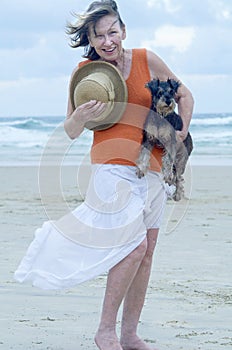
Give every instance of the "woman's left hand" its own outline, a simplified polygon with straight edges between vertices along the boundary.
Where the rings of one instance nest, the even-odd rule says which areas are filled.
[[[177,130],[179,131],[176,131],[177,136],[179,140],[183,142],[186,138],[188,133],[188,131],[180,130],[182,131]]]

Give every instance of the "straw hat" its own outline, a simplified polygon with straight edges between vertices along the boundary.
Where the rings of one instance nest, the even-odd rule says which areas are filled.
[[[91,100],[101,101],[108,104],[107,105],[106,109],[99,117],[85,123],[85,127],[92,130],[103,130],[109,128],[119,121],[126,108],[127,96],[128,98],[127,87],[125,81],[118,69],[110,63],[98,61],[94,61],[86,64],[79,68],[74,74],[71,80],[70,87],[70,96],[73,109]]]

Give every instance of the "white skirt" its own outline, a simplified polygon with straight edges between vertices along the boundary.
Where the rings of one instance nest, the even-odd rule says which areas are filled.
[[[34,286],[44,289],[60,289],[72,287],[106,272],[133,251],[144,239],[149,228],[159,228],[162,218],[167,197],[166,187],[159,172],[149,172],[143,179],[138,179],[135,173],[135,167],[119,165],[92,165],[92,173],[85,201],[73,211],[56,221],[46,221],[41,228],[37,229],[34,238],[14,275],[16,280],[20,282],[30,281]]]

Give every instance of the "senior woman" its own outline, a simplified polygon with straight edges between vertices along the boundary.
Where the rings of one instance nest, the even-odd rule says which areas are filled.
[[[161,177],[162,149],[153,149],[149,172],[142,180],[136,176],[135,165],[142,139],[142,128],[151,103],[151,95],[144,85],[154,77],[164,80],[169,78],[178,79],[175,75],[155,53],[145,49],[135,49],[124,48],[123,42],[126,37],[126,27],[120,15],[115,1],[105,0],[92,2],[85,12],[77,16],[76,23],[68,25],[68,34],[70,35],[72,48],[85,47],[84,59],[74,70],[71,77],[71,86],[74,76],[80,83],[79,75],[88,76],[92,68],[96,71],[98,66],[91,63],[108,63],[112,68],[107,68],[110,75],[112,69],[116,69],[119,75],[118,82],[125,81],[125,92],[128,106],[117,111],[120,115],[117,122],[104,127],[98,127],[97,121],[107,110],[108,104],[93,97],[83,103],[75,104],[72,88],[68,100],[67,117],[64,123],[65,130],[71,139],[77,138],[84,130],[86,126],[93,130],[93,143],[91,149],[92,174],[85,202],[73,212],[79,223],[85,222],[85,230],[91,229],[92,244],[82,245],[76,240],[61,234],[55,228],[45,227],[42,231],[50,231],[48,241],[39,243],[40,247],[28,267],[24,260],[24,272],[19,268],[16,277],[22,281],[30,279],[40,287],[52,288],[55,284],[57,288],[68,287],[94,277],[99,274],[108,271],[107,281],[100,322],[95,338],[96,346],[102,350],[151,350],[150,346],[137,335],[137,328],[144,302],[152,265],[152,258],[167,197],[166,188]],[[179,112],[183,121],[183,129],[177,134],[182,141],[187,135],[193,109],[193,98],[186,86],[182,83],[176,94]],[[55,266],[56,258],[52,252],[54,242],[61,255],[65,256],[62,267],[62,277],[59,271],[59,267],[53,267],[52,278],[46,273],[36,281],[35,272],[29,274],[33,269],[33,259],[37,259],[37,266],[46,271],[48,265],[41,267],[44,263],[39,257],[42,251],[46,251]],[[116,325],[118,310],[123,301],[123,308],[120,340],[116,333]],[[114,206],[120,196],[124,199]],[[104,245],[104,237],[110,240]],[[76,230],[81,229],[81,224],[76,226]],[[70,265],[74,266],[71,274]],[[122,182],[126,187],[121,188]],[[101,237],[101,243],[97,240]]]

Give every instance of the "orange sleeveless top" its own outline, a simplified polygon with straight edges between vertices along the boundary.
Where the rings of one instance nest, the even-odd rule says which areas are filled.
[[[146,49],[132,49],[132,64],[130,74],[126,82],[128,90],[128,104],[124,113],[119,123],[108,129],[100,131],[94,131],[94,136],[91,151],[91,163],[129,165],[134,166],[139,155],[143,134],[143,126],[151,104],[151,95],[149,90],[144,85],[151,79],[147,59]],[[150,161],[150,169],[154,171],[160,171],[162,162],[162,149],[154,148]],[[81,66],[90,61],[88,60],[78,64]]]

